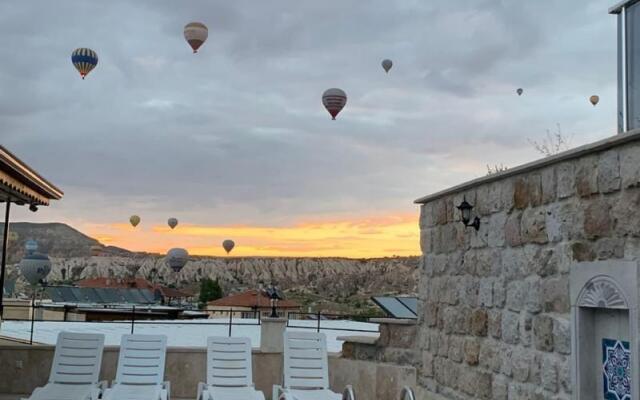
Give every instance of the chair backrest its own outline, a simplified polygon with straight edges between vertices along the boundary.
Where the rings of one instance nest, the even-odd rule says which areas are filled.
[[[209,337],[207,341],[207,384],[212,386],[233,387],[245,387],[253,385],[252,374],[252,362],[251,343],[249,338],[243,337]]]
[[[60,332],[58,336],[50,375],[49,382],[53,383],[72,384],[92,384],[98,382],[101,365],[105,337],[101,334],[71,333],[73,332]]]
[[[164,377],[166,354],[166,343],[167,339],[165,335],[123,335],[121,341],[117,370],[115,382],[120,384],[143,385],[154,385],[163,383]]]
[[[284,335],[284,387],[298,389],[329,389],[328,372],[328,364],[326,338],[323,333],[309,332],[292,332],[286,331]]]

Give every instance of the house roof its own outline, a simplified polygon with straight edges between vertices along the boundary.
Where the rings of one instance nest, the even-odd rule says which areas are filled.
[[[3,202],[9,200],[18,204],[48,205],[50,200],[58,200],[62,198],[63,192],[41,176],[37,172],[6,149],[0,145],[0,201]]]
[[[263,292],[256,290],[249,290],[244,292],[232,295],[219,299],[208,302],[208,306],[226,307],[271,308],[270,298]],[[302,307],[296,301],[283,299],[278,301],[277,307],[287,309],[289,308],[293,309]]]
[[[118,279],[101,277],[99,278],[86,279],[76,282],[77,286],[88,288],[127,288],[148,289],[153,291],[158,290],[164,297],[175,298],[181,298],[192,297],[192,294],[175,289],[152,283],[143,278],[125,279]]]

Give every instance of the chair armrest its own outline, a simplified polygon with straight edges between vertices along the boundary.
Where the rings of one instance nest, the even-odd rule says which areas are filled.
[[[163,387],[166,392],[166,400],[170,400],[171,392],[171,383],[170,381],[166,381],[163,383]]]
[[[197,396],[196,400],[202,400],[203,391],[204,391],[207,385],[205,383],[201,382],[199,382],[197,388]]]
[[[280,394],[283,390],[282,386],[280,385],[273,385],[272,394],[272,400],[278,400]]]
[[[342,399],[345,400],[356,400],[356,397],[355,392],[352,386],[353,385],[347,385],[344,390],[343,392]]]

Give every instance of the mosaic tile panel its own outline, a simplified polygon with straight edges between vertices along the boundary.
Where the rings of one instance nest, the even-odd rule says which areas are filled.
[[[603,380],[604,400],[631,400],[630,376],[631,370],[629,342],[611,339],[602,339],[602,358]]]

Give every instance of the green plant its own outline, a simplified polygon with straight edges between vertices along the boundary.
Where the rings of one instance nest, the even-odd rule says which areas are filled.
[[[209,278],[203,278],[200,283],[200,292],[198,301],[199,301],[200,308],[204,307],[208,302],[214,300],[218,299],[222,297],[222,290],[217,279],[215,281]]]

